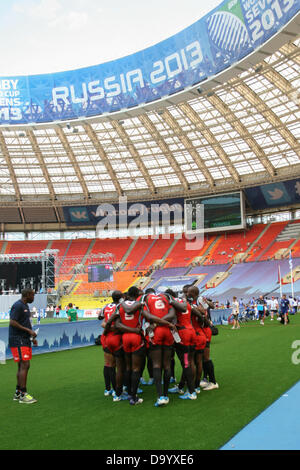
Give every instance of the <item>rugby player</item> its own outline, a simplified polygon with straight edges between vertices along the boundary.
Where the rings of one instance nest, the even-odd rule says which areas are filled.
[[[194,315],[192,317],[192,323],[195,329],[197,338],[195,355],[196,369],[196,382],[195,380],[196,391],[200,392],[200,386],[207,391],[219,388],[219,385],[216,383],[214,371],[214,365],[210,357],[210,346],[212,331],[210,327],[211,323],[205,315],[199,317]],[[195,286],[193,286],[188,289],[188,297],[193,305],[203,313],[205,311],[199,298],[199,289]],[[202,368],[204,375],[204,380],[201,382]],[[209,380],[206,380],[208,376]]]
[[[134,405],[142,403],[144,399],[138,398],[137,393],[146,351],[145,341],[142,332],[142,315],[141,311],[143,306],[142,302],[136,302],[136,301],[140,295],[139,289],[133,285],[128,291],[127,298],[119,307],[119,317],[116,321],[115,325],[118,331],[122,332],[122,344],[125,355],[126,367],[126,377],[124,382],[127,383],[128,391],[130,399],[130,404]]]
[[[169,403],[168,391],[171,375],[171,367],[172,351],[174,340],[171,330],[174,332],[178,331],[172,321],[176,322],[176,315],[174,307],[172,307],[167,296],[163,294],[156,294],[150,293],[144,297],[145,306],[144,309],[144,314],[146,318],[149,314],[169,322],[169,326],[160,325],[150,319],[150,327],[148,330],[150,340],[149,343],[149,352],[153,365],[153,376],[157,394],[157,400],[154,406],[158,407]],[[162,394],[162,372],[163,374],[163,388],[164,392]]]
[[[14,303],[10,311],[9,334],[9,346],[11,349],[14,360],[18,365],[17,376],[17,384],[15,394],[13,400],[25,404],[32,404],[38,401],[27,392],[27,378],[30,365],[30,361],[32,358],[32,344],[37,347],[36,333],[32,328],[30,317],[30,309],[28,304],[33,303],[35,294],[32,289],[25,289],[21,293],[21,299]]]
[[[127,394],[123,392],[123,388],[125,365],[124,353],[122,346],[122,336],[119,331],[115,328],[115,321],[118,317],[118,308],[120,303],[123,298],[123,292],[116,290],[112,294],[113,303],[107,305],[103,308],[104,322],[101,324],[104,329],[103,333],[101,337],[101,342],[104,352],[109,354],[111,356],[106,356],[110,368],[113,364],[112,357],[115,358],[116,370],[115,393],[112,394],[113,398],[113,401],[117,402],[128,398]],[[113,373],[110,369],[111,379],[111,383],[113,380]]]
[[[182,377],[180,385],[181,389],[177,386],[169,390],[172,393],[179,393],[183,389],[184,383],[187,383],[188,391],[184,394],[180,394],[179,398],[193,400],[197,399],[197,394],[195,390],[195,380],[194,375],[195,373],[194,358],[196,342],[196,333],[191,322],[192,310],[195,315],[201,315],[199,311],[183,299],[175,298],[176,294],[172,290],[168,289],[165,293],[171,295],[173,299],[170,304],[176,309],[177,322],[176,325],[181,341],[180,343],[175,343],[175,349],[182,367]]]

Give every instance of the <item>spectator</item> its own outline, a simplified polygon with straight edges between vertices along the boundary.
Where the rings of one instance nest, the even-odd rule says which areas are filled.
[[[272,322],[274,319],[274,313],[277,317],[278,315],[278,310],[279,306],[278,301],[273,295],[272,298],[270,302],[270,306],[271,320]]]
[[[240,327],[238,319],[238,317],[240,310],[239,311],[240,307],[239,302],[238,302],[236,297],[233,297],[232,310],[232,314],[234,319],[233,321],[233,325],[232,329],[239,329]]]
[[[287,299],[285,294],[283,294],[283,295],[280,302],[280,311],[281,323],[285,325],[287,325],[289,322],[288,314],[289,310],[289,300]]]
[[[67,313],[68,317],[68,321],[71,322],[78,321],[78,317],[76,308],[73,308],[73,304],[71,303],[70,302],[68,306],[69,308]]]

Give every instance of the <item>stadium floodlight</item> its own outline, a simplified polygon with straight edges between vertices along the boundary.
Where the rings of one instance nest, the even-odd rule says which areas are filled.
[[[199,87],[198,89],[197,87],[197,91],[200,95],[201,94],[203,93],[203,89]]]

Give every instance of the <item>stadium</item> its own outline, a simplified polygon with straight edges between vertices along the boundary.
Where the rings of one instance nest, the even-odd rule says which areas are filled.
[[[300,6],[298,0],[251,1],[225,0],[215,9],[191,25],[169,39],[124,58],[76,70],[48,74],[0,77],[0,337],[1,405],[5,430],[0,449],[187,450],[299,450],[299,402],[298,318],[296,306],[286,327],[266,316],[264,327],[255,319],[246,319],[238,332],[231,331],[232,301],[236,296],[245,308],[260,297],[280,299],[284,293],[297,304],[300,297],[300,63],[299,48]],[[211,352],[220,389],[206,393],[204,388],[194,402],[179,400],[177,395],[170,395],[169,405],[154,409],[155,388],[143,385],[143,403],[135,408],[105,396],[103,349],[94,343],[103,331],[98,316],[103,307],[112,302],[112,293],[136,287],[142,292],[153,288],[158,295],[170,288],[180,298],[185,285],[197,287],[200,295],[212,300],[211,320],[220,333],[212,338]],[[34,348],[28,387],[39,400],[33,407],[21,407],[13,401],[16,367],[7,341],[11,306],[19,299],[22,289],[35,290],[33,328],[39,327],[38,346]],[[68,322],[67,305],[76,306],[78,322]],[[182,365],[176,356],[175,375],[179,383]],[[184,438],[179,430],[185,421]],[[144,379],[151,378],[145,367]]]

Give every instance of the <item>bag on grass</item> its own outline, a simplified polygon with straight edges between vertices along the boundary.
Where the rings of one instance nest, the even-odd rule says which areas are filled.
[[[213,326],[211,326],[212,334],[214,336],[218,335],[219,333],[219,331],[217,327]]]

